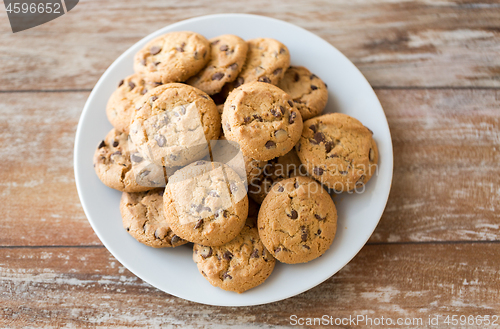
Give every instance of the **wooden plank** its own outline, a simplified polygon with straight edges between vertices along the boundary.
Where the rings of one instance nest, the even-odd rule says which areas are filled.
[[[366,246],[354,260],[338,273],[320,285],[298,296],[271,304],[253,307],[230,308],[201,305],[173,297],[154,288],[137,278],[122,266],[103,248],[5,248],[0,250],[0,325],[10,327],[32,326],[37,327],[79,327],[89,325],[103,327],[159,326],[180,327],[242,328],[245,323],[254,323],[251,327],[268,328],[290,327],[290,316],[307,317],[321,317],[325,315],[341,318],[362,315],[372,318],[420,318],[427,322],[429,316],[439,316],[441,328],[446,315],[498,315],[500,310],[500,275],[498,271],[500,255],[500,244],[475,244],[376,245]],[[406,328],[420,328],[425,326],[401,326],[391,327]],[[456,326],[456,328],[479,328],[482,326]],[[344,328],[368,326],[343,325]]]
[[[7,19],[0,21],[0,90],[27,90],[90,89],[108,66],[124,51],[138,40],[160,28],[183,19],[222,12],[238,12],[265,15],[294,23],[319,35],[335,46],[357,65],[374,86],[465,86],[500,87],[500,3],[496,1],[431,1],[427,0],[411,1],[374,0],[354,1],[345,0],[332,2],[328,0],[277,1],[255,0],[250,7],[247,3],[228,0],[217,1],[217,6],[211,6],[209,2],[196,0],[173,6],[161,0],[142,1],[126,0],[120,1],[82,0],[70,13],[44,25],[12,35]]]
[[[500,154],[498,148],[500,137],[500,90],[376,90],[387,114],[394,144],[395,169],[392,190],[386,210],[370,242],[383,242],[481,240],[500,240],[500,189]],[[72,165],[72,149],[77,122],[88,92],[69,92],[65,93],[6,93],[0,99],[0,112],[3,119],[0,123],[0,157],[3,161],[0,173],[0,201],[2,212],[2,229],[0,233],[0,245],[42,246],[47,245],[95,245],[100,243],[90,227],[81,208],[75,186]]]

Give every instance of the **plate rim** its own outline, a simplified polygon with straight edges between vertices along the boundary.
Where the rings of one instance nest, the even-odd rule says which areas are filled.
[[[378,225],[387,205],[388,200],[392,186],[394,170],[394,164],[393,143],[390,129],[385,112],[373,88],[361,71],[342,53],[334,46],[319,36],[301,27],[289,22],[266,16],[242,13],[217,13],[219,14],[204,15],[190,18],[167,25],[149,34],[130,46],[119,56],[114,61],[104,72],[96,83],[88,97],[78,121],[73,152],[73,161],[75,180],[79,199],[87,219],[95,233],[108,252],[130,272],[145,282],[159,290],[178,298],[206,305],[230,307],[238,307],[262,305],[283,300],[298,295],[319,285],[336,274],[348,264],[360,251],[366,244]],[[118,63],[131,52],[133,48],[150,40],[164,33],[164,29],[174,29],[181,25],[212,19],[222,17],[245,17],[278,23],[288,25],[301,30],[318,38],[318,40],[330,47],[352,65],[353,68],[358,71],[363,80],[370,88],[374,94],[377,104],[382,111],[388,134],[389,140],[388,146],[389,148],[390,159],[384,159],[385,165],[390,167],[390,171],[387,194],[384,200],[384,205],[379,214],[377,214],[378,219],[370,233],[364,242],[348,260],[336,271],[332,273],[327,273],[322,277],[320,281],[304,289],[287,294],[278,298],[269,298],[264,301],[234,305],[230,305],[224,303],[200,301],[195,299],[183,296],[167,291],[144,279],[142,275],[137,274],[136,270],[126,265],[128,261],[117,255],[112,251],[95,226],[89,215],[88,205],[85,204],[79,174],[80,168],[78,151],[83,139],[82,132],[84,119],[90,112],[90,104],[106,78]]]

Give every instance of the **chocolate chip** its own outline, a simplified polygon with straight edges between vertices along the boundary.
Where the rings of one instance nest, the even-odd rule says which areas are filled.
[[[323,174],[324,170],[320,167],[314,167],[313,172],[314,175],[321,176]]]
[[[322,232],[321,229],[318,229],[317,233],[315,234],[320,235],[321,235]]]
[[[245,117],[244,120],[245,123],[247,123],[251,121],[251,118],[249,117]]]
[[[214,41],[213,40],[211,44],[213,45],[217,45],[215,44],[219,43],[220,40],[215,40]]]
[[[145,177],[151,173],[151,171],[149,170],[146,170],[142,171],[139,175],[139,176],[141,179]]]
[[[153,102],[159,98],[156,96],[152,96],[150,99],[151,102]]]
[[[147,63],[145,59],[143,59],[139,62],[144,66],[146,66]]]
[[[166,138],[162,135],[157,135],[155,136],[154,137],[154,138],[156,141],[159,147],[164,147],[166,144]]]
[[[271,80],[267,77],[265,76],[261,76],[263,77],[259,77],[258,80],[259,82],[270,83],[271,83]]]
[[[331,154],[333,155],[329,155],[328,158],[335,158],[340,157],[336,154]]]
[[[176,236],[178,235],[173,235],[173,237],[171,239],[171,244],[173,245],[180,241],[181,240],[180,237]]]
[[[298,215],[297,211],[293,210],[292,209],[291,214],[288,214],[286,215],[292,219],[297,219],[298,217]]]
[[[259,258],[259,253],[258,249],[254,249],[250,256],[250,258]]]
[[[370,162],[373,162],[375,157],[375,153],[373,149],[370,149],[369,152],[369,158]]]
[[[227,273],[229,272],[225,272],[223,275],[223,279],[232,279],[232,276]]]
[[[265,145],[265,146],[267,149],[276,148],[276,143],[272,141],[267,141]]]
[[[315,133],[317,132],[317,126],[316,125],[312,125],[308,128],[311,130]]]
[[[153,56],[154,55],[158,54],[161,50],[161,48],[157,46],[154,46],[150,48],[150,52]]]
[[[143,231],[146,232],[146,229],[147,223],[144,223],[143,227]]]
[[[307,241],[309,230],[304,226],[301,227],[303,233],[302,233],[301,237],[302,241],[303,242]]]
[[[143,158],[139,155],[136,153],[135,153],[131,155],[131,161],[137,163],[139,163],[143,161]]]
[[[282,112],[278,109],[279,110],[273,109],[270,110],[270,111],[272,115],[278,118],[280,118],[282,116]]]
[[[277,253],[281,251],[282,249],[283,248],[279,247],[277,248],[276,248],[274,252]]]
[[[298,143],[297,146],[297,152],[300,152],[301,147],[301,143]]]
[[[212,248],[210,247],[202,247],[201,251],[200,252],[200,256],[204,258],[205,259],[211,256],[212,254]]]
[[[295,73],[294,76],[294,82],[298,82],[300,78],[300,77],[298,73]]]
[[[315,74],[311,74],[310,77],[311,80],[315,78],[317,78],[317,76]]]
[[[141,92],[141,96],[142,95],[146,94],[148,90],[144,88]]]
[[[208,194],[209,196],[216,197],[220,197],[217,191],[213,190],[211,190]]]
[[[310,86],[312,90],[314,90],[318,89],[318,87],[314,85],[312,85]]]
[[[203,219],[199,219],[201,220],[197,220],[199,221],[195,224],[194,229],[197,229],[201,227],[203,223]]]
[[[279,191],[277,192],[283,192],[284,191],[284,187],[280,185],[277,190]]]
[[[229,65],[229,68],[232,70],[236,70],[238,68],[238,64],[236,63],[232,63],[234,64]]]
[[[99,149],[106,146],[105,142],[106,141],[102,140],[99,145],[98,148]]]
[[[303,245],[303,247],[309,250],[310,250],[310,247],[307,245]]]
[[[180,113],[183,115],[187,114],[186,113],[186,108],[185,107],[181,105],[180,109]]]
[[[333,149],[335,145],[334,142],[328,141],[330,142],[326,142],[325,144],[325,148],[327,154],[328,153]]]
[[[162,63],[158,61],[153,63],[156,67],[157,66]]]
[[[273,71],[273,75],[277,75],[282,73],[282,68],[279,68]]]
[[[314,138],[318,144],[324,142],[325,142],[325,137],[323,133],[319,132],[318,132],[314,134]]]
[[[221,50],[219,51],[226,51],[230,48],[226,45],[221,45],[219,49]]]
[[[121,151],[117,151],[113,153],[112,152],[111,156],[120,155],[122,155]]]
[[[286,53],[286,50],[283,48],[280,49],[280,54],[282,54]]]
[[[298,189],[299,188],[299,184],[298,181],[295,181],[294,186],[295,189]]]
[[[228,218],[229,214],[228,211],[224,210],[223,212],[223,216],[224,218]]]
[[[220,72],[216,73],[212,75],[212,80],[220,80],[224,77],[224,73]]]
[[[234,83],[233,81],[233,85],[235,89],[236,88],[242,85],[243,83],[244,85],[244,78],[242,77],[238,77]]]
[[[126,230],[128,233],[130,231],[130,227],[127,227]]]
[[[180,47],[176,47],[175,49],[180,52],[184,52],[184,50],[185,42],[183,42]]]
[[[118,85],[118,87],[122,86],[124,82],[124,80],[121,80]]]
[[[317,214],[316,214],[313,216],[318,220],[325,220],[326,218],[327,217],[323,218],[319,215]]]
[[[223,254],[223,258],[229,261],[233,258],[233,254],[229,251],[227,251]]]
[[[263,120],[261,116],[257,115],[254,114],[253,117],[254,119],[260,122],[263,122]]]
[[[155,230],[154,235],[156,239],[163,239],[159,236],[158,231],[158,230]]]
[[[293,107],[293,102],[289,100],[287,101],[290,107]]]
[[[297,115],[294,111],[291,111],[289,119],[289,123],[292,124],[295,122],[295,119]]]
[[[231,131],[231,128],[228,122],[227,124],[226,122],[225,126],[228,131]]]

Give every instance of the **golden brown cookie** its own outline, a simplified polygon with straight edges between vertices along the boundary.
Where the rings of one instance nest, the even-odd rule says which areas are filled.
[[[186,83],[200,89],[210,95],[220,92],[224,84],[234,81],[242,69],[247,54],[248,46],[246,42],[238,36],[228,34],[216,37],[209,40],[211,44],[211,53],[210,60],[205,68],[189,79]]]
[[[181,32],[171,32],[158,37],[146,44],[134,57],[134,68],[135,72],[140,74],[150,81],[163,83],[178,82],[184,81],[198,72],[206,65],[210,58],[210,44],[202,35],[192,32],[183,31]]]
[[[294,106],[289,95],[277,87],[267,83],[253,82],[241,86],[231,92],[224,105],[222,119],[224,134],[228,140],[239,143],[243,154],[254,159],[266,161],[288,153],[298,141],[303,125],[300,113]]]
[[[252,182],[249,181],[249,189],[248,194],[251,199],[260,204],[261,204],[274,184],[284,179],[299,176],[307,176],[307,172],[304,166],[303,166],[294,149],[283,156],[268,161],[268,162],[262,169],[259,176]]]
[[[285,76],[279,82],[277,86],[289,94],[292,98],[295,105],[300,112],[304,121],[321,114],[327,103],[328,99],[328,91],[325,83],[319,78],[304,67],[296,67],[292,66],[285,72]]]
[[[219,163],[203,161],[198,161],[177,171],[169,178],[164,197],[164,208],[165,218],[174,233],[188,241],[208,246],[220,246],[230,241],[238,235],[245,223],[248,211],[248,201],[245,186],[238,174],[227,166]]]
[[[128,135],[113,128],[107,135],[105,139],[101,141],[94,155],[94,168],[99,179],[106,185],[114,189],[126,192],[138,192],[150,190],[156,187],[165,186],[165,180],[164,171],[161,166],[157,166],[148,162],[137,154],[129,150]]]
[[[296,147],[297,153],[310,175],[327,187],[339,192],[350,191],[356,188],[363,188],[377,170],[378,156],[377,146],[372,136],[372,132],[356,119],[342,113],[332,113],[313,118],[305,122],[301,138]]]
[[[193,248],[193,259],[196,263],[199,271],[213,286],[222,288],[224,290],[242,293],[263,283],[273,271],[275,264],[275,259],[265,248],[260,239],[258,231],[255,227],[245,225],[239,235],[231,241],[221,246],[215,247],[203,246],[196,243]]]
[[[308,262],[320,256],[326,252],[332,243],[335,236],[337,224],[337,215],[336,208],[330,196],[319,183],[310,178],[298,176],[281,181],[274,185],[262,204],[258,217],[258,224],[259,234],[265,246],[275,258],[281,262],[292,264]]]
[[[135,239],[144,244],[155,248],[168,247],[174,247],[185,244],[186,242],[173,233],[163,218],[163,187],[146,192],[131,193],[123,192],[120,203],[120,210],[123,222],[123,226]]]
[[[108,119],[113,126],[120,131],[128,133],[130,122],[136,110],[136,102],[148,91],[158,86],[159,84],[147,82],[145,79],[137,74],[134,74],[120,81],[118,88],[113,93],[107,103],[106,112]]]
[[[198,89],[188,85],[176,83],[162,85],[148,92],[139,102],[142,106],[134,115],[130,128],[130,137],[134,145],[142,156],[157,164],[167,167],[183,166],[202,158],[208,155],[208,144],[210,140],[218,140],[220,133],[220,116],[215,104],[207,94]]]

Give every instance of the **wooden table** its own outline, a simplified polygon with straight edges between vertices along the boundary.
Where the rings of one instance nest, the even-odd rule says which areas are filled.
[[[447,315],[500,315],[500,1],[394,1],[323,1],[256,0],[246,4],[231,0],[222,0],[210,6],[208,1],[83,0],[67,15],[31,30],[12,34],[2,6],[0,29],[0,210],[0,327],[77,327],[84,326],[121,327],[141,326],[242,328],[252,321],[254,327],[275,328],[291,326],[290,316],[305,317],[331,316],[340,318],[361,315],[377,318],[424,318],[439,316],[439,327],[451,327],[444,323]],[[112,257],[97,238],[86,219],[77,195],[73,172],[73,146],[76,127],[84,104],[98,78],[121,53],[138,40],[161,27],[186,18],[221,12],[241,12],[269,16],[291,22],[318,34],[340,50],[360,69],[374,87],[388,118],[394,145],[395,168],[392,191],[384,215],[369,242],[345,268],[319,286],[293,298],[263,306],[236,308],[212,307],[189,302],[163,293],[137,278]],[[429,327],[413,325],[395,325],[391,327]],[[361,327],[345,323],[339,327]],[[485,327],[475,324],[456,327]]]

